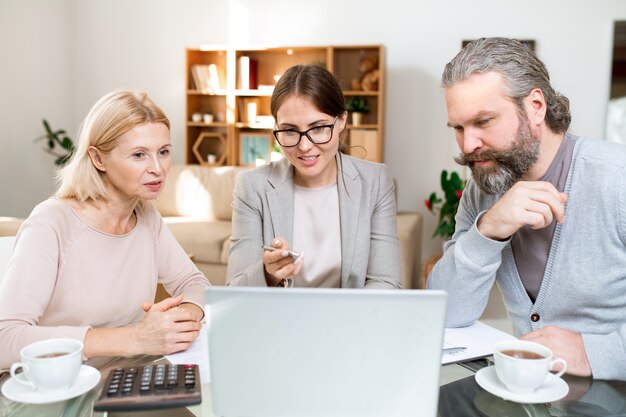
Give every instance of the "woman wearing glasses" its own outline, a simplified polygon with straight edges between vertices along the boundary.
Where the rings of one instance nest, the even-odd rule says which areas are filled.
[[[401,288],[401,258],[396,226],[396,209],[393,184],[384,165],[365,161],[343,154],[340,136],[346,125],[347,114],[342,90],[333,75],[323,67],[316,65],[298,65],[288,69],[278,82],[271,98],[271,111],[277,124],[273,133],[285,156],[281,161],[240,173],[236,181],[234,192],[231,243],[227,276],[227,285],[263,286]]]

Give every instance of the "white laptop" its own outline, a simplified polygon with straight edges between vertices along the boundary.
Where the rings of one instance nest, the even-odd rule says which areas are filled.
[[[435,417],[437,409],[442,347],[447,296],[443,291],[420,290],[307,289],[211,287],[206,294],[213,413],[219,417],[390,417],[394,416]]]

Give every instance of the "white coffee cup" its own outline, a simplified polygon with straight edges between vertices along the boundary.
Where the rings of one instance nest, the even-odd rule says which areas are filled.
[[[11,377],[17,382],[40,392],[66,391],[77,378],[83,359],[83,342],[74,339],[54,338],[33,343],[22,348],[20,352],[21,362],[15,363],[10,368]],[[21,368],[23,372],[19,374],[15,372]]]
[[[567,369],[567,365],[566,361],[560,358],[554,360],[552,351],[548,348],[540,344],[528,341],[517,340],[505,341],[496,344],[494,354],[496,375],[510,392],[522,394],[532,393],[543,385],[554,365],[561,364],[561,369],[554,376],[559,377],[563,375]]]

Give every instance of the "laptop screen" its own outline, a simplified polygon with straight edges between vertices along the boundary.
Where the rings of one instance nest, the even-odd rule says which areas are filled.
[[[206,291],[213,410],[216,415],[260,417],[305,416],[360,416],[435,416],[439,389],[439,375],[446,304],[445,292],[424,290],[305,289],[212,287]]]

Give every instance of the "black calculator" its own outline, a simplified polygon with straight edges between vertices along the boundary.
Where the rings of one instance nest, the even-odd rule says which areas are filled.
[[[199,404],[201,400],[201,384],[198,365],[194,364],[173,365],[169,364],[155,364],[138,367],[126,367],[112,369],[107,377],[100,397],[94,404],[94,411],[125,411],[146,410],[178,407]]]

